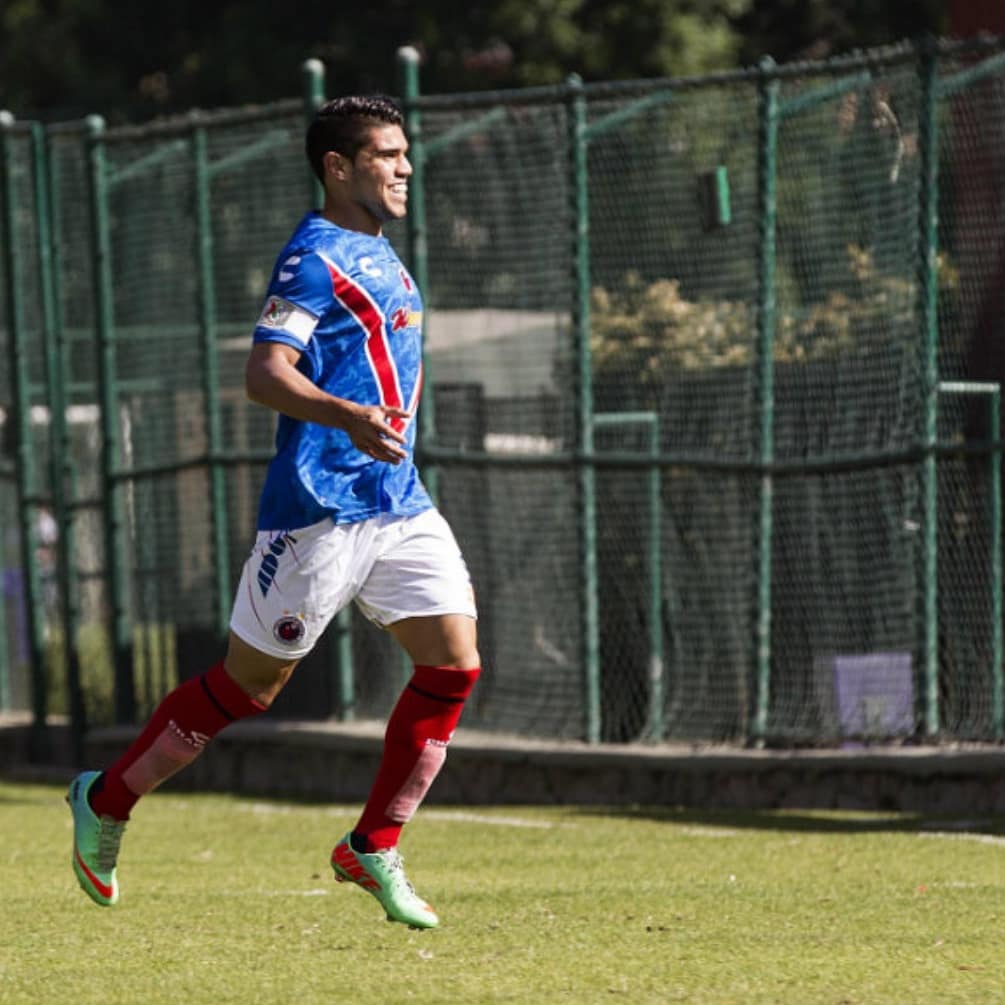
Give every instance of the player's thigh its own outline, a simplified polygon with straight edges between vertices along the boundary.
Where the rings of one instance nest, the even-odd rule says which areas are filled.
[[[381,530],[382,545],[356,597],[356,602],[365,616],[383,628],[411,619],[443,618],[453,615],[464,616],[471,624],[464,630],[473,632],[477,613],[471,579],[459,547],[449,525],[434,508],[415,516],[402,518],[386,523]]]
[[[244,566],[235,598],[230,625],[232,633],[248,647],[285,664],[295,663],[310,652],[335,613],[351,601],[372,560],[372,541],[376,528],[369,522],[337,526],[329,519],[307,527],[291,531],[259,533],[254,547]]]
[[[446,614],[423,617],[411,617],[390,624],[387,630],[405,650],[415,664],[468,669],[477,669],[480,665],[480,658],[477,647],[476,619],[464,614]]]

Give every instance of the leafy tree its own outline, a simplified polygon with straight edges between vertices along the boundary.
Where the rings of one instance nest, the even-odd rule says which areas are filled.
[[[754,0],[733,22],[743,39],[740,54],[742,63],[753,64],[767,52],[780,62],[810,58],[819,59],[856,49],[886,44],[928,33],[941,34],[949,31],[949,3],[944,0]]]
[[[328,5],[302,0],[226,0],[216,3],[176,0],[170,4],[137,3],[133,0],[9,0],[0,7],[0,104],[21,117],[59,119],[99,111],[112,121],[139,121],[196,107],[232,106],[297,95],[301,61],[314,56],[327,63],[331,91],[396,88],[394,55],[399,46],[413,43],[423,55],[423,87],[428,93],[557,83],[574,71],[591,80],[692,74],[752,63],[765,51],[781,60],[800,55],[821,55],[945,28],[941,0],[508,0],[472,5],[466,0],[428,0],[420,6],[404,0],[358,5]]]

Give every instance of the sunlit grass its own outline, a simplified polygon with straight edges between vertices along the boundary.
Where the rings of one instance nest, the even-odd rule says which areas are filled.
[[[385,922],[377,903],[359,889],[335,884],[326,860],[332,844],[353,823],[357,809],[206,796],[154,795],[140,804],[125,836],[119,872],[123,900],[114,910],[97,908],[78,890],[69,865],[71,830],[61,788],[0,784],[0,819],[3,904],[0,912],[0,1003],[272,1003],[633,1002],[928,1003],[1005,1001],[1001,938],[1005,916],[1005,839],[1000,821],[926,821],[904,816],[775,813],[713,814],[666,810],[602,811],[571,808],[423,809],[408,829],[402,846],[410,877],[442,916],[440,930],[419,933]]]

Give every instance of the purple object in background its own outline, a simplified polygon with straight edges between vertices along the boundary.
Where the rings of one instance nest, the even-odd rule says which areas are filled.
[[[914,690],[910,652],[889,651],[854,655],[840,655],[833,658],[834,682],[841,735],[845,737],[880,738],[911,735],[914,731]]]

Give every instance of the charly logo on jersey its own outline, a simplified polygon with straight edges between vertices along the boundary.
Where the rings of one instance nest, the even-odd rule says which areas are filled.
[[[280,282],[287,282],[294,278],[295,274],[295,266],[299,265],[301,261],[301,256],[291,256],[283,262],[277,277]]]
[[[358,259],[357,264],[360,270],[366,275],[373,278],[377,278],[383,275],[382,269],[374,263],[374,259],[370,256],[364,256]]]

